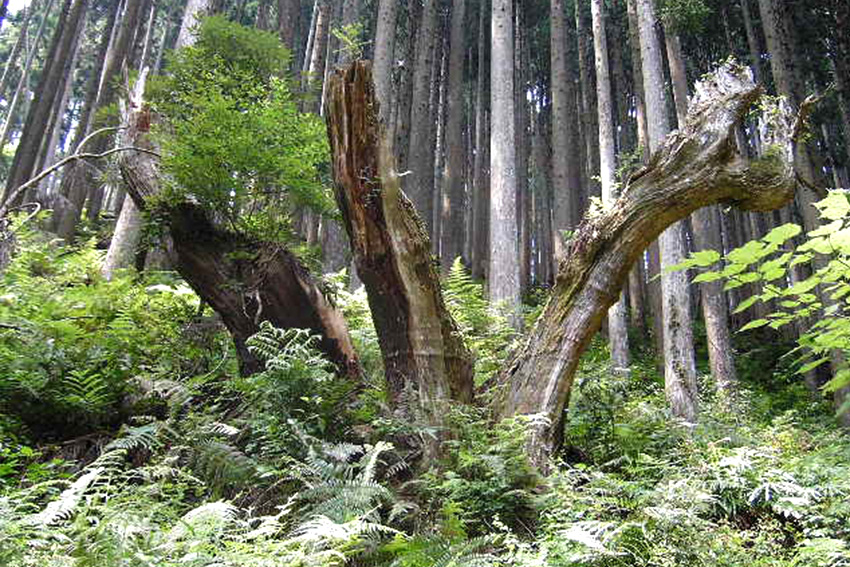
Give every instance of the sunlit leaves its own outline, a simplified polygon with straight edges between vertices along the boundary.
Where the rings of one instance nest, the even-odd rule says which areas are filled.
[[[850,295],[850,202],[846,192],[834,191],[816,205],[824,224],[806,235],[806,241],[791,250],[791,240],[803,232],[798,225],[786,224],[773,229],[761,239],[752,241],[731,252],[723,259],[701,252],[695,253],[675,269],[715,266],[722,261],[726,264],[722,269],[704,272],[693,278],[695,283],[723,280],[725,290],[743,289],[756,292],[742,300],[735,309],[735,313],[743,312],[758,304],[766,305],[771,312],[745,324],[738,332],[764,328],[778,329],[791,323],[808,326],[808,330],[800,336],[799,343],[804,354],[799,360],[799,373],[804,374],[831,360],[834,353],[850,351],[850,311],[847,307],[847,299]],[[824,390],[834,391],[850,384],[850,368],[840,370]]]

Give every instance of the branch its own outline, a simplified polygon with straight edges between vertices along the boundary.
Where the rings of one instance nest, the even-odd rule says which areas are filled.
[[[157,157],[162,157],[152,150],[133,146],[126,146],[111,149],[101,153],[76,153],[66,157],[20,186],[11,194],[4,205],[0,209],[0,218],[4,218],[10,209],[8,205],[12,203],[26,191],[57,170],[74,161],[89,159],[99,159],[107,157],[116,153],[130,151],[136,151],[153,155]],[[93,133],[81,142],[80,147],[97,133],[102,132],[109,129],[104,128]],[[116,131],[119,128],[109,128]]]

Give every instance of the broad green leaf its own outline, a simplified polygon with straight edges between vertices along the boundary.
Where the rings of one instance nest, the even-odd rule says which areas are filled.
[[[702,250],[697,252],[692,253],[690,257],[693,261],[695,266],[702,267],[709,267],[716,263],[721,259],[721,255],[716,250]]]
[[[790,262],[789,267],[793,267],[802,263],[808,262],[814,257],[810,254],[797,254],[794,259]],[[798,251],[799,253],[799,248]]]
[[[733,313],[739,313],[744,311],[753,305],[761,299],[759,295],[755,295],[739,303],[735,309],[734,309]]]
[[[850,385],[850,369],[845,368],[837,372],[833,378],[822,387],[825,392],[835,392],[849,385]]]
[[[804,251],[802,252],[812,251],[821,254],[830,254],[834,252],[834,247],[826,237],[816,237],[810,239],[802,245],[798,247],[798,251]]]
[[[748,323],[741,328],[738,332],[742,332],[753,329],[759,328],[769,324],[770,322],[766,319],[758,319]]]
[[[767,243],[777,244],[781,244],[791,238],[800,234],[802,230],[801,227],[795,224],[788,223],[775,228],[768,233],[762,240]]]
[[[827,356],[815,360],[806,364],[796,371],[799,374],[805,374],[819,366],[831,358]]]
[[[844,224],[844,220],[837,220],[830,223],[823,225],[818,228],[807,233],[807,237],[809,238],[825,236],[829,236],[838,231],[842,228]]]
[[[750,241],[743,246],[736,249],[729,253],[728,256],[729,261],[735,264],[749,265],[763,258],[765,254],[765,246],[761,243],[757,241]]]
[[[740,275],[733,279],[730,279],[724,287],[724,290],[728,290],[736,288],[746,284],[755,282],[761,280],[761,275],[757,273],[746,273]]]
[[[697,275],[693,280],[693,283],[704,283],[716,281],[723,278],[722,274],[719,272],[708,272]]]
[[[848,201],[846,193],[837,191],[830,191],[826,198],[814,204],[820,211],[822,217],[830,220],[834,220],[844,218],[850,211],[850,201]]]

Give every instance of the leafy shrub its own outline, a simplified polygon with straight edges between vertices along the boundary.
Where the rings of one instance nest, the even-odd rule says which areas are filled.
[[[231,227],[263,239],[297,242],[291,224],[292,214],[301,207],[309,207],[328,214],[335,209],[329,190],[320,183],[320,168],[329,161],[325,127],[318,116],[300,113],[288,80],[281,77],[281,70],[288,67],[289,56],[275,35],[233,24],[222,17],[210,17],[202,21],[195,45],[176,51],[168,67],[168,76],[152,82],[149,94],[155,108],[166,118],[157,135],[163,154],[161,164],[170,184],[160,197],[165,206],[189,200],[196,202]]]

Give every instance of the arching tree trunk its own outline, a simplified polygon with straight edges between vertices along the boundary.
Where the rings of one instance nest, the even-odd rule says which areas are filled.
[[[524,346],[519,350],[497,379],[493,410],[498,417],[534,415],[528,449],[535,463],[544,468],[560,437],[562,415],[580,356],[599,328],[609,307],[617,300],[633,263],[664,229],[702,207],[721,202],[749,210],[772,210],[788,202],[794,195],[794,118],[785,107],[765,111],[767,142],[779,150],[753,163],[738,153],[734,133],[760,94],[748,69],[729,62],[698,85],[686,125],[669,136],[646,168],[635,174],[614,206],[580,225],[560,269],[552,297]],[[400,192],[391,156],[380,133],[367,63],[357,63],[333,77],[328,115],[338,193],[355,252],[372,275],[367,288],[388,369],[412,368],[413,388],[425,396],[425,411],[435,412],[441,396],[463,399],[468,367],[450,342],[453,324],[442,308],[434,270],[427,258],[429,248],[423,227]],[[442,372],[427,377],[417,373],[430,365]],[[405,386],[396,384],[395,391],[402,392]]]
[[[579,356],[601,324],[606,310],[615,302],[633,264],[649,243],[671,224],[682,219],[698,208],[720,202],[736,205],[746,210],[768,210],[780,207],[793,198],[795,183],[793,164],[793,116],[785,109],[771,115],[771,144],[782,151],[753,163],[737,152],[734,132],[760,93],[747,69],[728,63],[698,85],[685,128],[670,135],[646,167],[631,179],[622,196],[609,211],[585,221],[574,236],[566,261],[562,263],[552,297],[526,343],[500,376],[505,391],[496,407],[499,416],[534,415],[543,418],[534,422],[529,448],[533,460],[543,467],[560,439],[562,412],[568,399]]]

